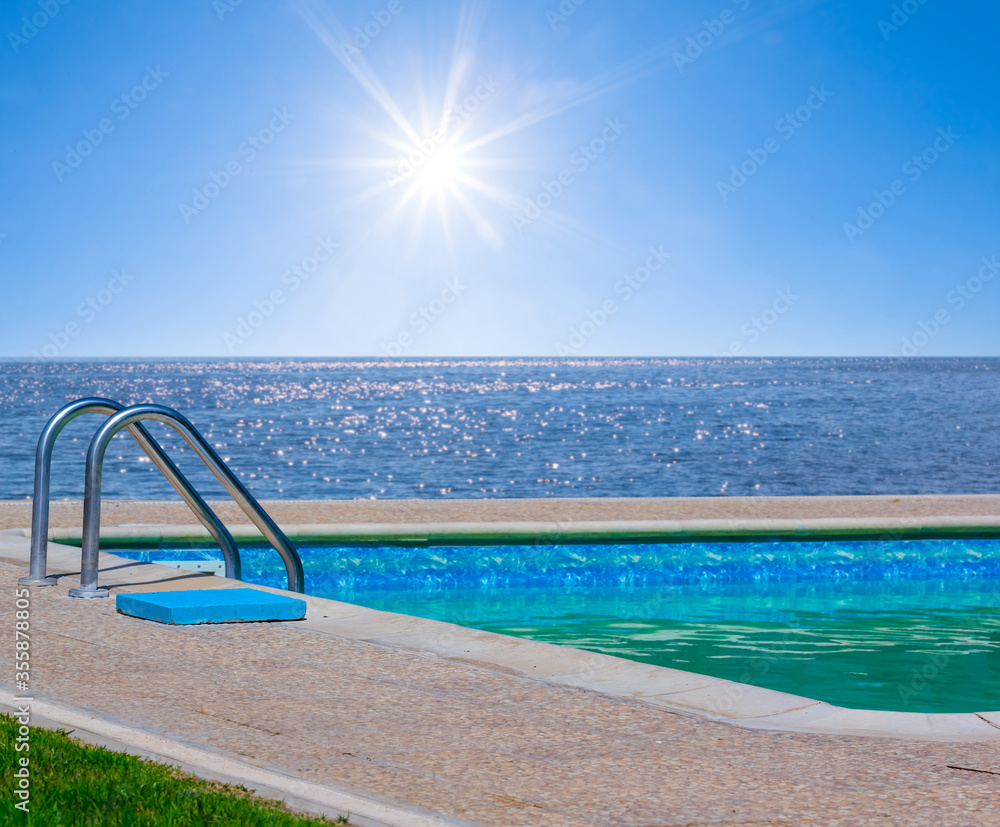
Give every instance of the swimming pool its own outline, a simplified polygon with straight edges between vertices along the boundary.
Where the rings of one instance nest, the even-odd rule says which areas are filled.
[[[394,612],[447,621],[474,628],[565,645],[762,686],[849,707],[917,712],[967,712],[1000,710],[1000,540],[887,541],[416,547],[378,546],[300,549],[310,594]],[[250,548],[243,551],[244,580],[283,588],[285,571],[274,551]],[[115,553],[139,560],[219,559],[219,552],[188,549]]]

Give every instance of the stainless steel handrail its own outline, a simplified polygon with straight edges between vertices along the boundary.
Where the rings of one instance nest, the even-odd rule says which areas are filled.
[[[115,414],[126,407],[108,398],[82,398],[66,405],[52,416],[41,433],[36,450],[32,511],[29,575],[19,578],[19,583],[27,585],[53,585],[57,579],[47,575],[47,549],[50,497],[51,465],[54,446],[60,433],[68,423],[79,416],[89,413]],[[127,429],[139,446],[166,478],[210,533],[222,550],[227,578],[241,580],[241,563],[237,545],[230,532],[149,433],[140,424],[134,424]]]
[[[128,407],[112,415],[93,437],[87,454],[82,539],[82,559],[80,587],[69,590],[70,597],[106,597],[109,591],[98,587],[101,491],[104,454],[111,440],[118,431],[142,420],[158,421],[174,428],[207,466],[251,520],[276,549],[285,564],[289,591],[302,593],[304,589],[304,577],[301,560],[294,546],[193,425],[179,412],[163,406],[146,404]]]

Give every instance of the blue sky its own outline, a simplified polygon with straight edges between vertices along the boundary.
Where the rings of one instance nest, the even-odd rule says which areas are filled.
[[[787,0],[461,3],[456,0],[350,2],[10,0],[0,10],[0,144],[0,255],[4,292],[0,355],[19,358],[103,356],[850,355],[999,355],[1000,278],[993,278],[1000,247],[1000,100],[995,43],[1000,10],[971,0],[886,2]]]

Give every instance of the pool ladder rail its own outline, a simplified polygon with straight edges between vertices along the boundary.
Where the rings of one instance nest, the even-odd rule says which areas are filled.
[[[41,433],[36,451],[31,528],[29,574],[18,582],[27,585],[53,585],[57,578],[47,575],[47,547],[52,453],[57,437],[68,422],[86,413],[103,413],[109,417],[95,434],[90,444],[86,462],[80,586],[69,591],[71,598],[107,598],[109,590],[98,585],[102,474],[104,455],[111,440],[121,429],[126,429],[206,528],[221,548],[227,577],[241,580],[241,565],[239,551],[231,534],[215,513],[140,422],[144,420],[158,421],[173,428],[209,468],[233,499],[278,552],[285,564],[289,592],[304,593],[304,577],[301,559],[292,543],[191,422],[178,412],[165,406],[145,404],[126,407],[112,400],[97,397],[80,399],[68,404],[54,414]]]

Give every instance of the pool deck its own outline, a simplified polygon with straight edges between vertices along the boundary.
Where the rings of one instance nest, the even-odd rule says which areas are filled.
[[[308,810],[353,813],[352,824],[621,825],[786,824],[790,825],[995,824],[1000,781],[1000,714],[930,715],[842,710],[804,698],[574,650],[309,597],[306,621],[176,628],[116,614],[113,600],[69,600],[65,595],[79,571],[79,550],[52,543],[49,570],[62,575],[57,586],[31,589],[31,690],[36,720],[75,729],[89,738],[168,760],[208,776],[235,779]],[[819,498],[675,500],[602,500],[265,503],[280,524],[617,521],[866,519],[870,521],[964,519],[1000,526],[1000,497]],[[102,555],[102,581],[113,593],[245,586],[236,582]],[[0,577],[9,596],[27,565],[28,502],[0,503],[0,544]],[[108,501],[104,524],[187,525],[191,517],[180,504]],[[78,529],[80,503],[53,502],[53,528]],[[0,705],[13,702],[13,686],[2,685]],[[0,610],[12,630],[13,598]]]
[[[261,503],[280,525],[319,524],[391,524],[456,522],[540,522],[724,520],[740,522],[771,519],[806,520],[816,519],[905,520],[994,517],[1000,521],[1000,495],[922,495],[908,496],[604,498],[381,500],[266,500]],[[179,501],[133,501],[105,499],[102,505],[103,525],[144,524],[188,525],[194,522],[188,508]],[[49,525],[54,528],[79,529],[82,512],[82,500],[52,500]],[[0,501],[0,529],[30,526],[30,500]],[[233,502],[226,500],[209,503],[228,525],[246,523],[246,517]]]
[[[728,498],[570,499],[527,500],[266,501],[262,504],[288,534],[302,544],[367,542],[448,544],[461,541],[522,543],[543,542],[597,542],[629,539],[653,542],[816,538],[835,539],[870,538],[888,539],[1000,536],[1000,495],[971,496]],[[155,547],[161,543],[214,543],[201,525],[192,525],[192,515],[181,502],[145,502],[105,500],[102,507],[102,548]],[[49,540],[80,545],[82,502],[73,500],[51,503]],[[264,540],[231,501],[210,502],[241,545]],[[0,502],[0,529],[30,524],[30,502]]]

